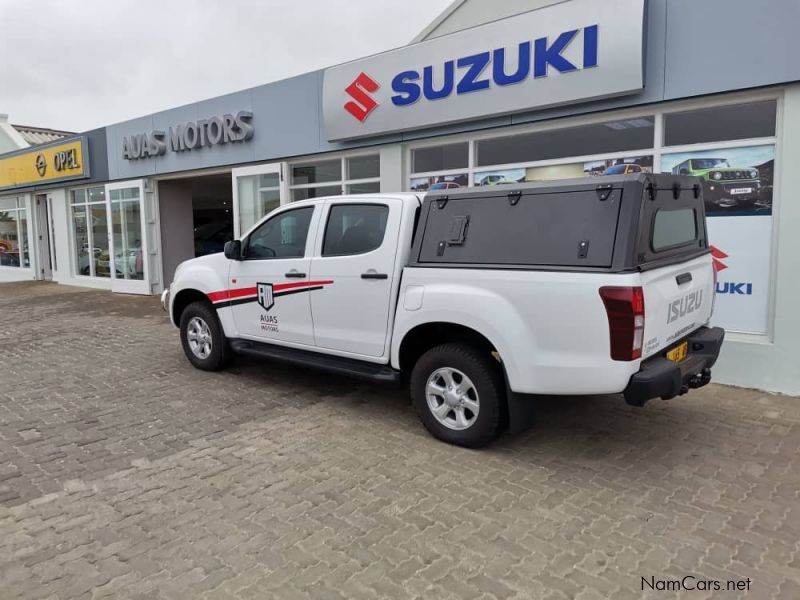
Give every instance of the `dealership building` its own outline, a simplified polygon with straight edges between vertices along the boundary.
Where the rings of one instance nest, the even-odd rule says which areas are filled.
[[[407,46],[337,66],[187,105],[0,155],[0,281],[44,280],[134,294],[158,294],[171,280],[176,266],[183,260],[221,250],[225,240],[240,236],[274,207],[302,199],[332,195],[456,188],[578,177],[602,178],[611,173],[672,172],[703,177],[710,240],[718,276],[714,322],[729,332],[715,375],[716,381],[800,395],[800,198],[800,68],[800,38],[796,34],[800,5],[794,0],[772,0],[768,7],[755,0],[512,0],[500,3],[457,0]]]

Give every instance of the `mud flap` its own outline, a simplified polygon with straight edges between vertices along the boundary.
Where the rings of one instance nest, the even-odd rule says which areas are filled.
[[[513,392],[510,387],[507,378],[504,373],[506,393],[508,419],[506,431],[510,436],[530,429],[535,423],[535,412],[536,396],[528,394],[521,394]]]

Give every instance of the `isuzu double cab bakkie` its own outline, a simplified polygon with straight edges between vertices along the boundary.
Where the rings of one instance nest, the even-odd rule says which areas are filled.
[[[435,192],[423,196],[410,193],[340,196],[297,202],[273,210],[239,240],[228,242],[224,252],[183,262],[162,300],[179,334],[187,359],[200,370],[222,369],[236,352],[378,381],[407,383],[418,415],[432,434],[446,442],[475,448],[489,442],[505,428],[518,429],[529,417],[534,395],[570,395],[623,394],[628,403],[639,406],[654,397],[667,399],[708,383],[723,340],[723,329],[707,326],[712,313],[715,276],[707,239],[701,181],[695,177],[641,174]]]

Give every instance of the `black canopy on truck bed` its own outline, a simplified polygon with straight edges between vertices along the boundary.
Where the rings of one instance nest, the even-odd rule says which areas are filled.
[[[430,192],[425,196],[415,234],[410,264],[417,267],[492,268],[593,271],[618,272],[647,269],[682,261],[707,253],[708,249],[701,180],[695,177],[641,173],[630,175],[598,177]]]

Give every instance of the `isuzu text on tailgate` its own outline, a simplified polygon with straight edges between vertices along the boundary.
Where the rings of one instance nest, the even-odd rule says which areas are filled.
[[[708,244],[701,181],[687,176],[640,174],[551,182],[444,191],[419,195],[410,193],[339,196],[292,203],[273,210],[240,239],[226,243],[225,252],[181,263],[161,301],[179,330],[186,357],[196,368],[208,370],[222,369],[236,352],[377,381],[406,383],[420,418],[433,436],[453,444],[476,447],[487,444],[505,428],[519,429],[528,422],[534,395],[623,394],[629,404],[641,406],[650,398],[670,398],[706,384],[724,339],[724,330],[708,325],[713,306],[715,276]]]

